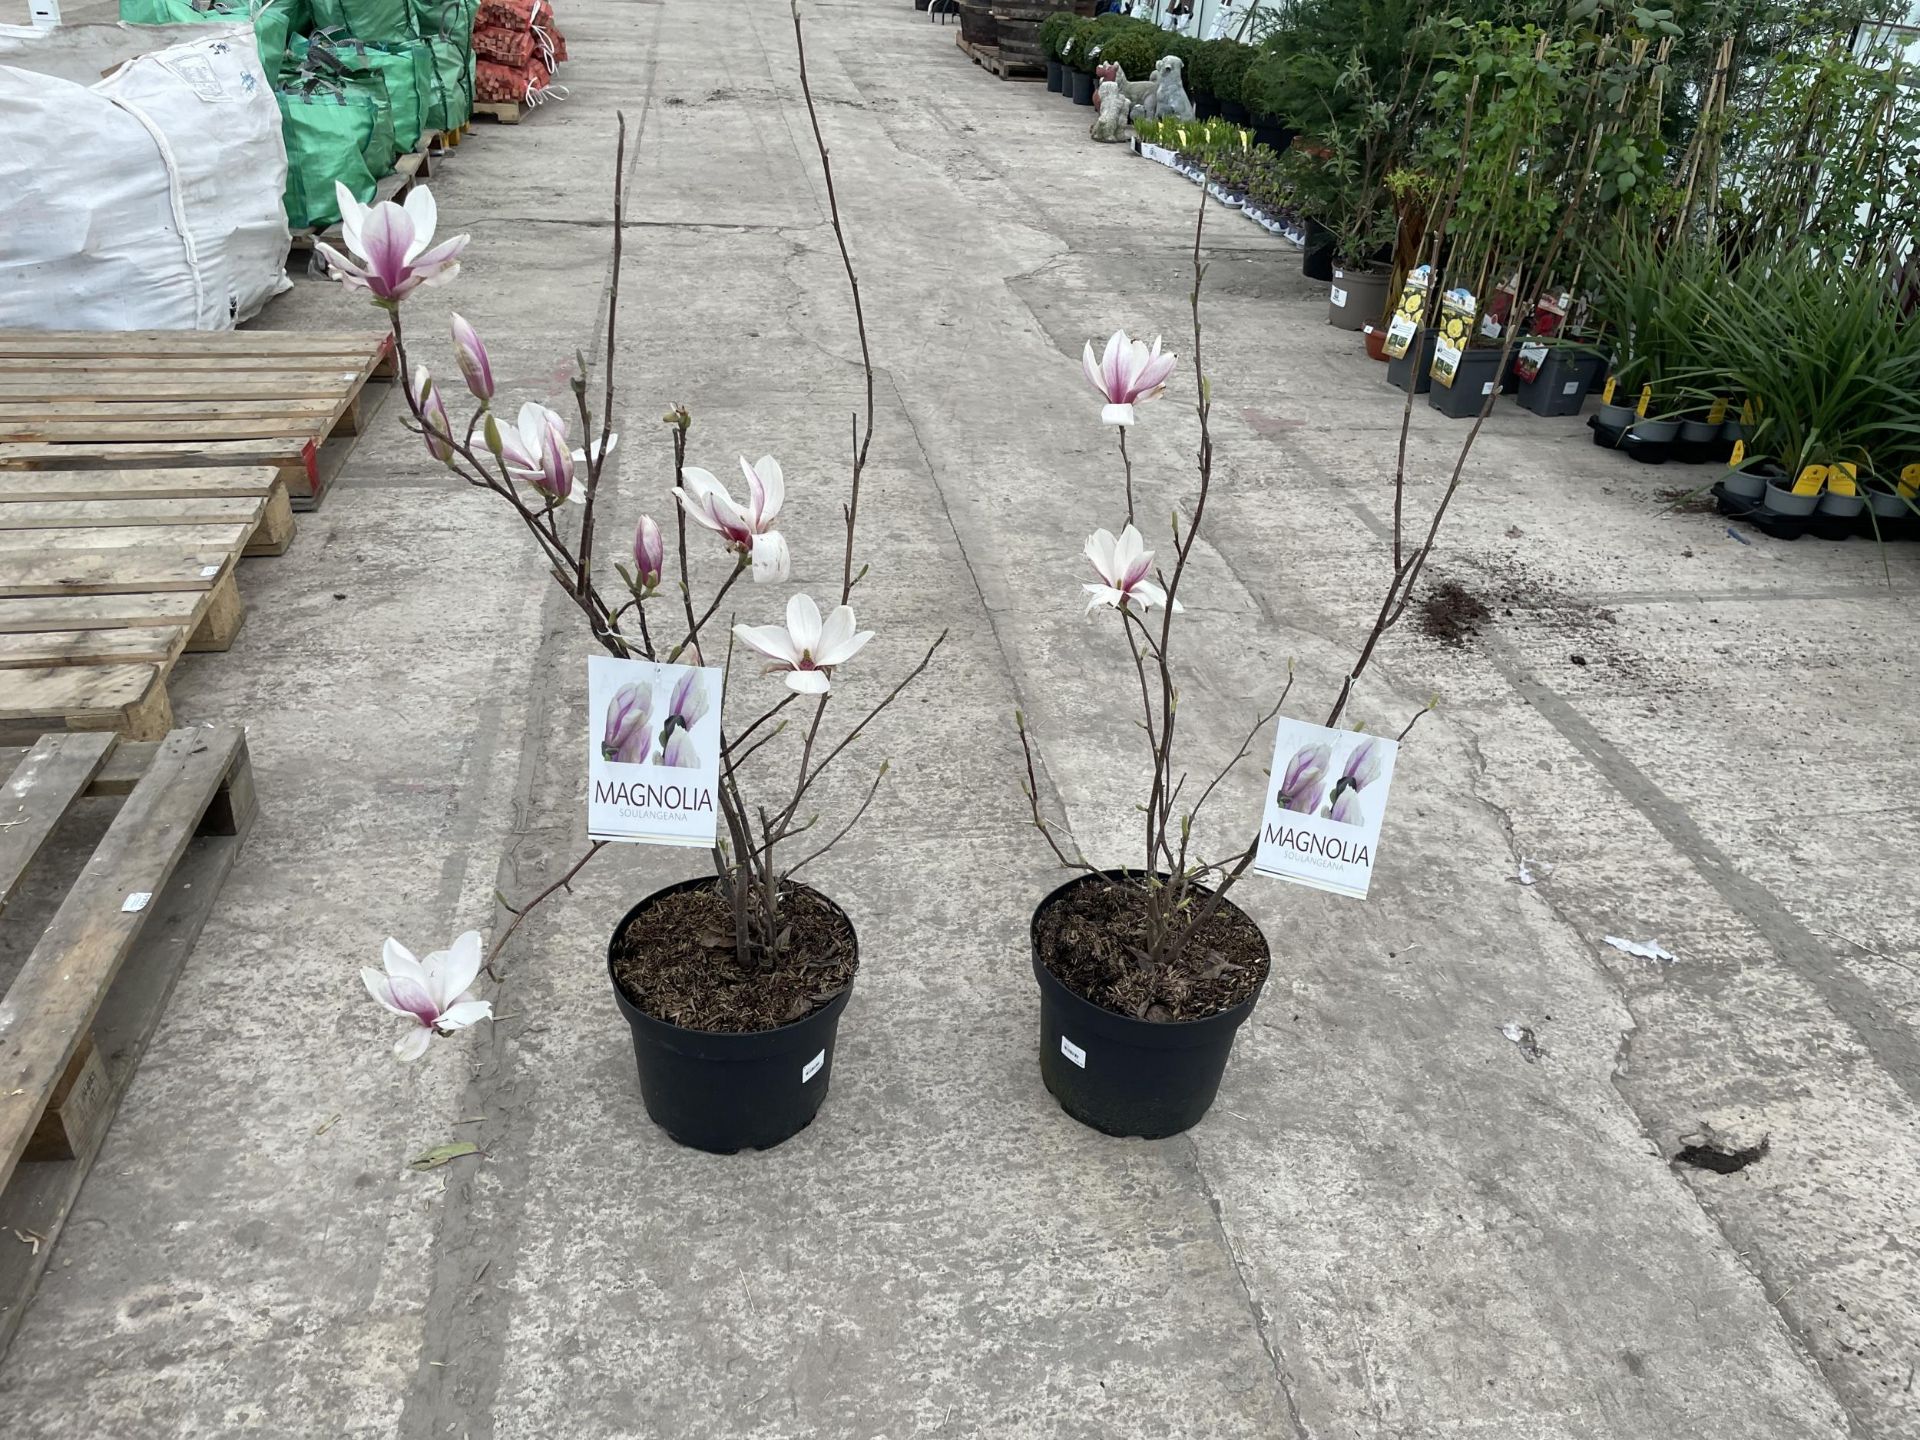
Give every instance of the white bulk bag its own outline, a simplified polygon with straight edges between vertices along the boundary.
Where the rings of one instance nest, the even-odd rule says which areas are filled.
[[[0,68],[0,328],[119,330],[231,328],[289,286],[283,271],[289,238],[282,202],[287,170],[278,103],[262,70],[250,26],[209,26],[202,37],[139,57],[90,87],[15,67]]]

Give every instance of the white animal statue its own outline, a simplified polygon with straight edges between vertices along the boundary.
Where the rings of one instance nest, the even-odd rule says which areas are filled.
[[[1183,77],[1183,63],[1178,56],[1169,55],[1158,61],[1153,76],[1154,92],[1135,109],[1135,118],[1154,120],[1169,119],[1193,120],[1197,117],[1194,107],[1184,88]]]
[[[1116,81],[1109,80],[1101,83],[1098,94],[1098,114],[1090,128],[1090,135],[1093,140],[1104,143],[1116,143],[1126,140],[1130,132],[1131,104]]]
[[[1138,107],[1152,95],[1156,88],[1156,81],[1152,78],[1136,81],[1129,79],[1123,67],[1116,62],[1102,62],[1095,73],[1099,82],[1113,81],[1117,82],[1123,95],[1133,107]]]

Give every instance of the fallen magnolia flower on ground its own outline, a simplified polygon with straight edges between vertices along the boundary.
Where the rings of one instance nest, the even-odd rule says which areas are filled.
[[[1129,522],[1117,538],[1104,528],[1096,530],[1086,541],[1084,552],[1103,583],[1082,585],[1089,597],[1088,612],[1102,605],[1124,610],[1131,599],[1146,609],[1167,604],[1166,592],[1158,585],[1145,578],[1150,571],[1154,552],[1146,549],[1140,532]],[[1172,608],[1179,613],[1185,608],[1176,600]]]
[[[1664,948],[1657,941],[1639,942],[1627,940],[1616,936],[1604,936],[1604,943],[1627,954],[1659,963],[1674,963],[1678,957]]]
[[[1117,331],[1108,339],[1102,359],[1096,364],[1090,340],[1083,350],[1083,369],[1088,380],[1107,402],[1101,415],[1104,423],[1126,426],[1134,424],[1134,405],[1162,396],[1167,381],[1179,360],[1175,353],[1161,353],[1161,340],[1157,336],[1150,347],[1144,342],[1130,340],[1124,330]]]
[[[478,931],[468,931],[457,938],[448,950],[432,952],[422,961],[393,937],[386,938],[383,951],[384,973],[367,966],[361,972],[366,991],[385,1009],[413,1020],[416,1025],[394,1047],[395,1056],[409,1064],[425,1053],[434,1035],[444,1036],[493,1016],[490,1002],[474,999],[469,992],[483,964],[483,941]]]
[[[855,613],[849,605],[838,605],[823,622],[817,604],[804,592],[790,597],[787,608],[787,625],[733,626],[735,636],[770,661],[765,673],[786,672],[786,684],[798,694],[828,694],[832,669],[852,658],[872,637],[872,632],[855,632]]]
[[[378,304],[391,308],[420,287],[447,282],[459,272],[458,258],[471,239],[464,233],[428,250],[437,224],[437,206],[426,186],[416,186],[409,194],[403,206],[386,200],[364,207],[344,184],[336,182],[336,192],[342,216],[342,238],[355,260],[320,241],[314,245],[333,275],[347,286],[368,291]]]

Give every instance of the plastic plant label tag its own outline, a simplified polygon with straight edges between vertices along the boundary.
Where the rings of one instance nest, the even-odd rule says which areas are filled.
[[[1443,336],[1436,341],[1434,356],[1430,368],[1431,377],[1446,387],[1451,388],[1463,354],[1463,350]]]
[[[1745,461],[1746,451],[1744,439],[1738,439],[1734,444],[1729,461],[1729,468],[1737,468]]]
[[[1904,467],[1897,488],[1899,494],[1906,498],[1913,498],[1920,489],[1920,462]]]
[[[1503,333],[1503,324],[1490,313],[1483,317],[1480,326],[1481,335],[1494,339],[1499,339]]]
[[[1283,718],[1277,727],[1270,785],[1253,867],[1261,873],[1355,899],[1367,896],[1397,753],[1396,741],[1359,732],[1337,730]]]
[[[1336,284],[1330,287],[1329,298],[1333,306],[1343,308],[1347,305],[1348,292]]]
[[[1582,382],[1577,379],[1566,382],[1563,386],[1563,394],[1569,396],[1576,394],[1581,388]]]
[[[121,907],[122,913],[135,913],[145,909],[152,897],[152,892],[132,892],[126,896]]]
[[[1387,327],[1384,349],[1390,358],[1403,358],[1410,348],[1418,329],[1416,318],[1397,312]]]
[[[1610,375],[1606,381],[1602,396],[1602,403],[1610,406],[1613,402],[1617,386],[1617,378]]]
[[[593,655],[588,662],[588,832],[591,839],[708,848],[715,844],[720,752],[722,671]]]
[[[1811,465],[1803,468],[1792,487],[1792,494],[1803,496],[1815,495],[1819,494],[1828,477],[1828,468],[1822,465]]]
[[[1857,465],[1853,462],[1842,462],[1831,467],[1827,479],[1828,490],[1837,495],[1852,496],[1858,495],[1857,482]]]
[[[1710,408],[1707,423],[1711,425],[1719,425],[1724,423],[1728,408],[1728,401],[1724,398],[1716,398]]]
[[[1086,1052],[1062,1034],[1060,1038],[1060,1048],[1061,1054],[1076,1066],[1084,1069],[1086,1065]]]
[[[801,1081],[803,1085],[811,1080],[823,1068],[826,1058],[826,1051],[822,1049],[804,1065],[801,1071]]]
[[[1523,344],[1519,349],[1516,369],[1522,380],[1529,381],[1536,379],[1549,353],[1548,348],[1545,344],[1536,341]]]
[[[1646,419],[1652,403],[1653,393],[1651,384],[1647,383],[1642,386],[1635,412],[1639,418]]]

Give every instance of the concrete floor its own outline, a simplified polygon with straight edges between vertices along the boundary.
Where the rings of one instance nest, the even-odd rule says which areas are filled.
[[[0,1431],[19,1440],[150,1436],[1271,1437],[1384,1440],[1920,1437],[1915,854],[1914,549],[1778,542],[1661,500],[1702,472],[1641,467],[1590,446],[1582,426],[1500,410],[1486,428],[1432,568],[1489,599],[1494,623],[1460,650],[1399,629],[1357,695],[1353,717],[1390,727],[1439,696],[1403,753],[1373,897],[1363,904],[1256,880],[1237,895],[1273,937],[1277,970],[1206,1123],[1167,1142],[1114,1142],[1069,1122],[1038,1084],[1026,920],[1058,872],[1024,819],[1011,714],[1022,706],[1082,845],[1127,862],[1141,771],[1117,636],[1081,619],[1082,537],[1119,514],[1111,441],[1078,369],[1080,343],[1122,324],[1183,351],[1194,189],[1168,171],[1084,139],[1088,112],[976,69],[902,0],[810,0],[813,69],[882,367],[859,616],[879,634],[843,687],[868,698],[948,627],[937,669],[871,736],[894,773],[865,825],[815,876],[856,918],[865,958],[820,1122],[774,1153],[720,1159],[679,1150],[647,1123],[599,957],[620,912],[694,864],[675,852],[621,847],[515,938],[496,1022],[403,1073],[356,976],[387,934],[436,945],[559,874],[582,845],[583,640],[506,513],[451,487],[386,413],[287,557],[247,562],[253,614],[231,654],[190,658],[175,692],[181,716],[247,723],[264,807],[0,1375]],[[798,580],[833,571],[856,352],[796,86],[785,0],[565,0],[569,94],[513,130],[481,127],[434,181],[444,227],[475,236],[459,282],[413,304],[412,333],[438,335],[450,305],[481,327],[506,389],[547,396],[602,302],[616,109],[636,140],[622,363],[619,525],[668,510],[669,455],[655,418],[683,398],[695,410],[694,459],[724,474],[739,450],[784,460]],[[1297,667],[1292,714],[1322,715],[1380,595],[1399,405],[1283,244],[1218,209],[1208,221],[1207,346],[1216,399],[1217,489],[1187,599],[1184,710],[1199,769]],[[1191,502],[1194,428],[1188,373],[1135,431],[1146,514]],[[376,319],[334,287],[305,281],[262,317],[271,328],[342,328]],[[1732,1176],[1673,1168],[1666,1159],[1702,1121],[1772,1150]],[[1463,427],[1416,407],[1410,506],[1426,514]],[[1218,802],[1217,848],[1236,846],[1260,806],[1257,771]],[[406,1161],[453,1137],[480,1141],[486,1158],[417,1174]],[[1678,959],[1660,967],[1602,946],[1602,935],[1661,940]],[[1529,1061],[1500,1029],[1531,1025],[1546,1053]]]

